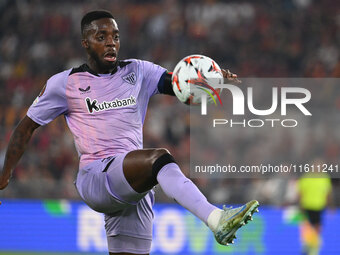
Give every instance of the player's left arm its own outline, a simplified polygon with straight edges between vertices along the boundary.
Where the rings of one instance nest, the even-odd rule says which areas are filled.
[[[157,88],[158,86],[158,91],[162,94],[166,94],[168,95],[175,96],[175,94],[172,87],[172,72],[165,71],[161,77],[158,83]]]
[[[161,94],[165,94],[173,96],[175,96],[175,94],[172,87],[172,72],[165,71],[167,72],[164,72],[159,81],[158,85],[158,89]],[[231,81],[238,83],[242,82],[236,77],[238,77],[237,74],[232,73],[228,70],[222,69],[222,71],[223,77]]]
[[[241,82],[238,78],[237,74],[231,73],[230,70],[226,69],[225,69],[220,70],[222,71],[223,77],[231,81],[233,81],[237,83],[241,83]]]

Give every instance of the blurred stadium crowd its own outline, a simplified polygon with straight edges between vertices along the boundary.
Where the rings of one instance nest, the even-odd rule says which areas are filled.
[[[91,9],[107,9],[112,11],[119,25],[121,36],[120,58],[137,58],[151,61],[172,70],[177,62],[186,55],[197,53],[209,56],[217,61],[221,67],[229,68],[241,77],[340,77],[340,2],[328,0],[323,1],[309,0],[265,1],[217,1],[211,0],[189,1],[162,0],[136,1],[116,1],[110,0],[88,1],[76,0],[72,1],[34,0],[1,0],[0,5],[0,132],[0,168],[2,167],[6,147],[13,128],[24,115],[48,78],[52,75],[65,69],[78,66],[85,61],[85,53],[80,45],[80,21],[83,14]],[[73,183],[77,169],[78,160],[71,135],[65,124],[64,118],[60,117],[49,125],[38,130],[14,174],[12,182],[7,189],[1,192],[1,197],[18,198],[79,198]],[[151,100],[144,130],[145,147],[165,147],[171,151],[188,176],[189,174],[189,112],[188,107],[177,102],[176,98],[164,96],[156,96]],[[263,203],[284,205],[293,201],[292,189],[292,181],[239,179],[203,179],[194,180],[211,201],[221,203],[227,200],[233,203],[240,203],[254,197]],[[323,147],[318,146],[318,137],[305,135],[304,141],[282,137],[282,147],[276,150],[277,155],[301,142],[305,144],[305,150],[318,150],[326,157],[331,157],[335,161],[339,159],[340,143],[339,131],[330,127],[320,139],[324,139],[329,134],[329,142]],[[331,91],[323,97],[332,96],[332,102],[340,108],[340,95]],[[261,138],[251,144],[252,151],[261,146]],[[248,145],[240,135],[234,142]],[[168,201],[161,192],[158,201]],[[339,182],[334,179],[334,188],[339,189]]]

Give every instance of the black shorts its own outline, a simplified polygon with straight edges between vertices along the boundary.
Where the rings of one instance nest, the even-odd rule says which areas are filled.
[[[304,212],[306,216],[306,217],[311,224],[314,225],[320,225],[321,223],[321,218],[323,211],[324,210],[317,210],[319,211],[311,210],[306,210],[305,208]]]

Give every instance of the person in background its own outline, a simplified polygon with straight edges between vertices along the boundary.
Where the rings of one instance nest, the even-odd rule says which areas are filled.
[[[330,177],[327,173],[319,172],[316,166],[324,164],[317,163],[314,163],[314,172],[305,173],[298,181],[297,187],[298,185],[299,202],[300,208],[304,216],[305,220],[302,221],[300,228],[301,239],[303,244],[303,254],[314,255],[318,255],[321,247],[321,236],[322,216],[327,205],[332,205],[332,186]]]

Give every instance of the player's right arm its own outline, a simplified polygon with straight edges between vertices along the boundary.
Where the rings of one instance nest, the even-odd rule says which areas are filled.
[[[67,78],[70,70],[56,74],[49,79],[44,87],[27,112],[27,116],[23,118],[15,129],[12,135],[7,150],[3,170],[0,174],[0,190],[5,188],[8,184],[13,170],[23,154],[32,135],[35,129],[42,125],[46,125],[57,117],[62,114],[66,114],[68,109],[66,100],[65,87]]]
[[[31,137],[35,129],[39,127],[40,125],[36,123],[27,116],[25,116],[20,122],[14,131],[10,139],[5,158],[3,169],[0,176],[0,190],[6,188],[8,184],[13,171],[13,170],[19,161],[24,152]]]

